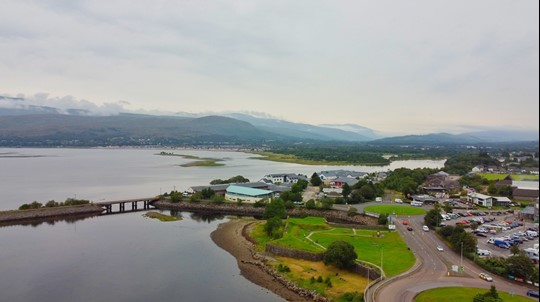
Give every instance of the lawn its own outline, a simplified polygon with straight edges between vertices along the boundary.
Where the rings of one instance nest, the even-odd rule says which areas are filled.
[[[318,253],[325,251],[305,237],[312,233],[311,239],[322,246],[327,247],[334,241],[341,240],[351,243],[355,248],[359,260],[370,262],[379,265],[381,264],[381,254],[383,258],[383,268],[387,276],[394,276],[407,270],[414,264],[415,260],[413,253],[407,247],[405,243],[397,232],[366,230],[355,230],[348,228],[333,228],[325,223],[322,218],[309,217],[304,219],[296,218],[292,218],[288,220],[287,229],[282,238],[275,240],[270,240],[263,231],[263,224],[256,225],[251,235],[259,244],[259,249],[263,249],[266,242],[295,249],[308,251]],[[378,238],[377,234],[382,234]]]
[[[363,209],[367,212],[371,212],[381,214],[385,214],[406,215],[421,215],[427,212],[423,209],[418,207],[414,207],[406,205],[375,205],[371,206],[368,206]]]
[[[511,174],[512,179],[517,181],[528,180],[534,180],[538,181],[540,176],[536,175],[516,174]],[[504,179],[508,174],[485,173],[480,173],[479,175],[483,178],[487,179],[488,180],[496,180],[496,181]]]
[[[438,288],[422,292],[415,298],[414,302],[443,302],[466,301],[472,301],[474,296],[480,293],[484,293],[488,292],[488,289],[475,288],[459,287],[446,287],[444,288]],[[503,299],[503,301],[508,302],[528,302],[533,301],[525,297],[514,295],[510,295],[509,293],[503,292],[498,291],[499,297]]]

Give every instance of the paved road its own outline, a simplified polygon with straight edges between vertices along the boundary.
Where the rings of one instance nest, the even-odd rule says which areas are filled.
[[[401,222],[401,218],[396,219],[397,229],[400,233],[417,258],[421,258],[422,264],[418,270],[404,278],[399,278],[391,282],[386,283],[382,283],[373,288],[376,297],[376,301],[400,301],[407,302],[412,301],[417,294],[425,290],[439,287],[458,286],[484,288],[489,289],[490,285],[494,284],[498,290],[525,296],[529,287],[518,285],[499,277],[494,276],[494,283],[487,282],[478,278],[478,274],[484,271],[466,258],[461,259],[460,255],[449,250],[438,238],[433,231],[426,232],[422,231],[423,219],[423,215],[420,215],[406,218],[415,231],[407,231]],[[465,268],[465,273],[461,276],[449,276],[448,273],[452,265],[460,265],[462,260]],[[436,249],[438,245],[442,246],[445,250],[441,252]]]

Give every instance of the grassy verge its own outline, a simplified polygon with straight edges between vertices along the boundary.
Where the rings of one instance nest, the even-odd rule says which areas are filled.
[[[381,214],[385,214],[406,215],[421,215],[427,212],[422,208],[403,205],[374,205],[365,207],[365,212],[371,212]]]
[[[444,288],[438,288],[430,290],[425,291],[421,293],[415,298],[414,302],[443,302],[466,301],[472,301],[474,296],[480,293],[484,293],[488,292],[488,289],[475,288],[457,287],[446,287]],[[503,301],[508,302],[527,302],[532,300],[525,297],[514,295],[504,292],[498,291],[499,297],[503,299]]]

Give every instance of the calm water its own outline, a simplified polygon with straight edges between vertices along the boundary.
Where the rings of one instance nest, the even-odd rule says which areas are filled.
[[[0,228],[0,301],[7,301],[260,301],[284,301],[277,296],[249,282],[240,275],[234,258],[213,244],[208,235],[226,218],[210,221],[183,212],[183,221],[165,223],[143,217],[141,212],[91,218],[74,222],[43,223],[36,226],[13,226]],[[22,204],[36,200],[43,203],[52,199],[63,202],[68,196],[99,201],[152,196],[175,189],[184,190],[191,186],[205,184],[214,179],[242,175],[255,182],[268,173],[290,172],[310,175],[321,170],[346,169],[368,172],[391,170],[400,167],[441,167],[444,161],[416,161],[396,162],[384,167],[340,166],[307,166],[250,159],[251,155],[246,153],[179,150],[175,153],[224,159],[225,167],[195,167],[185,168],[178,165],[191,161],[178,157],[155,156],[161,150],[59,149],[0,149],[0,210],[15,209]]]
[[[250,282],[241,276],[235,260],[231,255],[214,245],[208,236],[224,219],[208,222],[198,222],[190,217],[190,213],[183,213],[184,220],[175,222],[163,222],[143,217],[141,212],[104,216],[77,221],[73,223],[58,222],[53,225],[43,224],[36,226],[13,226],[0,228],[0,300],[13,302],[40,301],[130,301],[283,301],[280,297]]]
[[[163,150],[119,149],[0,149],[0,210],[17,209],[21,204],[35,201],[45,203],[49,200],[64,201],[68,196],[96,201],[146,197],[157,195],[161,192],[168,192],[174,189],[185,190],[191,186],[208,184],[213,179],[226,179],[239,174],[253,181],[260,180],[265,174],[287,172],[304,174],[310,176],[314,173],[324,170],[345,169],[366,172],[385,171],[403,167],[411,168],[424,167],[437,168],[443,166],[444,161],[415,160],[411,161],[397,161],[388,166],[377,167],[357,166],[310,166],[257,160],[250,158],[255,155],[237,152],[224,152],[185,150],[174,150],[175,153],[223,159],[224,167],[184,167],[178,166],[193,160],[176,157],[154,155]]]

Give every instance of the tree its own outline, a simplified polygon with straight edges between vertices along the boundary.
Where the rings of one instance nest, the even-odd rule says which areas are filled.
[[[170,194],[171,202],[176,203],[181,201],[182,199],[182,194],[176,191],[172,191]]]
[[[388,222],[388,214],[380,214],[378,218],[378,224],[381,225],[386,225]]]
[[[286,210],[285,203],[282,199],[276,198],[278,199],[273,199],[266,207],[263,216],[265,219],[269,219],[275,217],[281,218],[285,218],[286,216]]]
[[[201,197],[204,199],[210,199],[215,195],[215,191],[213,189],[209,188],[204,188],[206,189],[201,190]]]
[[[355,253],[354,248],[350,243],[343,241],[335,241],[330,245],[324,254],[323,261],[325,265],[333,265],[339,268],[343,268],[352,266],[357,256],[356,251]]]
[[[273,217],[269,219],[268,219],[265,225],[264,224],[264,229],[267,235],[274,239],[278,239],[282,237],[283,235],[283,229],[282,231],[283,221],[278,217]]]
[[[436,206],[435,208],[428,211],[425,216],[424,219],[425,224],[432,227],[437,227],[441,218],[440,213],[440,208]]]
[[[311,177],[310,181],[311,185],[315,186],[319,186],[322,185],[322,181],[317,173],[313,173],[313,175]]]
[[[321,200],[321,208],[325,210],[327,210],[331,209],[334,203],[332,199],[329,198],[325,198]]]
[[[307,187],[308,186],[308,182],[305,180],[301,179],[299,180],[291,186],[291,192],[295,193],[299,193],[304,191]]]
[[[483,294],[478,294],[473,298],[473,302],[503,302],[503,301],[499,296],[495,286],[491,284],[491,287],[489,291]]]
[[[344,198],[347,198],[351,192],[352,191],[350,187],[346,182],[344,185],[343,183],[342,190],[342,194]]]
[[[526,279],[530,279],[534,271],[534,266],[530,259],[523,253],[520,252],[516,255],[510,256],[512,257],[507,258],[506,265],[507,273],[511,275],[516,276],[522,277]]]
[[[516,245],[512,245],[510,249],[510,251],[512,255],[516,255],[520,253],[520,250],[518,246]]]
[[[316,207],[315,201],[312,199],[311,199],[307,201],[305,206],[306,206],[307,209],[315,209]]]

